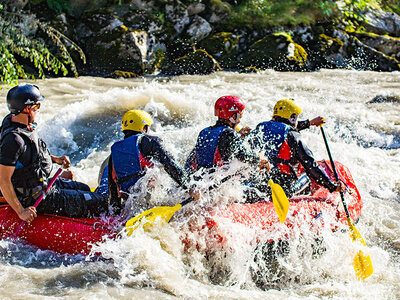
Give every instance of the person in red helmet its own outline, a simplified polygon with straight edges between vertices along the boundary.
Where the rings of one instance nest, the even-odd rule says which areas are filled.
[[[185,170],[190,174],[202,168],[207,169],[215,168],[231,162],[235,158],[240,161],[256,165],[259,164],[260,168],[266,167],[268,169],[270,168],[268,159],[264,157],[244,146],[243,141],[239,133],[235,130],[241,120],[245,106],[243,100],[236,96],[222,96],[216,102],[214,112],[218,119],[215,125],[208,127],[202,130],[199,135],[195,146],[188,158],[185,164]]]

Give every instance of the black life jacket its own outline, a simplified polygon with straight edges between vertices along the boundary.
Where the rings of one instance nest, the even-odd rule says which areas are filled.
[[[1,143],[6,135],[12,133],[18,134],[26,143],[27,147],[31,147],[31,152],[32,156],[30,165],[19,167],[17,166],[12,176],[11,180],[18,197],[28,197],[32,195],[32,191],[34,188],[47,186],[47,181],[52,169],[52,162],[50,154],[46,144],[37,134],[36,130],[28,131],[14,125],[11,121],[11,114],[6,116],[0,129],[1,133],[0,142]]]

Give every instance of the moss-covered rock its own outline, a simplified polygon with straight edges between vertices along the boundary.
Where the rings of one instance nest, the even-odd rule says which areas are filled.
[[[339,53],[340,49],[344,46],[344,42],[337,38],[334,38],[329,36],[325,34],[320,34],[319,37],[320,47],[320,51],[324,53],[323,54],[328,56],[335,53]]]
[[[388,56],[392,57],[400,61],[400,38],[384,35],[380,35],[372,33],[366,32],[356,32],[352,34],[358,38],[358,39],[366,45],[371,47],[383,53]]]
[[[252,45],[244,56],[243,63],[245,67],[254,67],[262,69],[271,68],[281,71],[297,71],[306,69],[307,57],[308,55],[305,49],[300,45],[294,42],[290,35],[284,32],[277,32],[269,35],[256,42]]]
[[[223,53],[228,54],[232,52],[236,49],[239,42],[239,36],[229,32],[219,32],[204,40],[198,46],[205,50],[212,55],[218,57]]]
[[[166,64],[167,60],[165,47],[161,47],[153,51],[151,56],[149,56],[146,66],[145,73],[150,74],[152,74],[159,73],[164,65]]]
[[[111,73],[109,77],[114,78],[134,78],[140,76],[132,72],[117,70],[115,70],[115,71]]]
[[[179,39],[174,39],[167,44],[167,57],[168,61],[173,61],[179,58],[187,55],[195,51],[195,43],[192,41],[188,39],[181,39],[177,38]]]
[[[347,65],[358,70],[385,71],[396,71],[400,70],[400,61],[393,57],[387,55],[382,52],[375,49],[365,44],[356,37],[354,36],[349,36],[348,44],[345,50],[347,57]]]
[[[240,70],[240,73],[258,73],[262,71],[254,67],[247,67],[242,70]]]
[[[232,33],[226,32],[219,32],[204,40],[198,45],[198,48],[204,49],[211,55],[217,59],[220,64],[222,68],[238,68],[238,62],[237,58],[238,56],[238,52],[239,36]]]
[[[221,70],[221,68],[217,61],[209,54],[205,50],[199,49],[187,55],[177,59],[174,61],[169,63],[162,69],[162,73],[168,75],[198,74],[207,74],[211,73],[215,71]]]

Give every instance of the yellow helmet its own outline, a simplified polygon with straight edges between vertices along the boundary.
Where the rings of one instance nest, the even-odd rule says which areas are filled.
[[[293,99],[281,99],[275,104],[274,109],[273,116],[277,116],[281,117],[285,119],[289,119],[293,114],[300,115],[302,111],[302,109],[297,105]]]
[[[142,110],[129,110],[129,111],[125,113],[122,119],[122,131],[127,130],[129,130],[141,132],[144,128],[146,125],[151,126],[153,122],[151,116],[146,112]]]

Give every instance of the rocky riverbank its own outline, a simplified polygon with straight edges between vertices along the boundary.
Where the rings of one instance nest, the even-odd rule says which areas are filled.
[[[243,72],[254,72],[269,68],[281,71],[313,71],[322,68],[348,68],[360,70],[387,71],[400,71],[400,18],[396,13],[368,8],[363,13],[365,17],[360,22],[362,30],[349,29],[339,22],[323,18],[310,25],[285,26],[258,28],[239,27],[234,24],[226,25],[226,19],[233,9],[229,1],[146,1],[134,0],[121,3],[116,2],[111,5],[105,1],[73,0],[68,2],[68,13],[62,11],[58,14],[43,5],[29,6],[26,1],[5,1],[6,10],[17,12],[31,18],[39,18],[76,43],[86,55],[86,64],[76,58],[76,64],[79,75],[130,77],[152,74],[176,75],[185,74],[206,74],[220,70],[233,70]],[[26,21],[22,26],[26,28],[27,34],[45,38]]]

